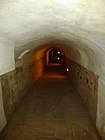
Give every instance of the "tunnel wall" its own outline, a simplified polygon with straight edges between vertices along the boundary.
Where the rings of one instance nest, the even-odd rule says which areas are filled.
[[[45,70],[46,64],[46,59],[47,58],[43,57],[39,59],[34,61],[34,67],[35,65],[34,72],[34,80],[36,80],[42,76]]]
[[[46,57],[44,53],[45,50],[43,49],[39,49],[39,50],[35,52],[33,56],[34,60],[34,68],[35,66],[34,72],[34,76],[35,80],[36,80],[42,76],[45,70],[46,66]]]
[[[27,92],[32,85],[33,81],[32,75],[33,69],[33,64],[28,65],[30,66],[25,67],[21,67],[17,68],[13,71],[8,73],[1,76],[1,81],[2,87],[3,99],[4,109],[7,120],[8,120],[11,115],[15,109],[16,107],[20,102],[22,98]]]
[[[12,71],[2,75],[0,78],[1,78],[2,92],[3,98],[4,110],[6,117],[7,121],[8,120],[17,106],[18,106],[22,99],[29,90],[33,85],[36,80],[40,77],[41,77],[44,71],[45,64],[44,66],[45,60],[43,55],[39,55],[38,54],[39,53],[29,53],[25,55],[21,60],[17,60],[16,65],[16,69]],[[37,54],[39,56],[37,58]]]
[[[1,79],[0,80],[0,131],[3,129],[6,124],[6,118],[4,112],[3,100],[2,96],[2,92]]]
[[[95,124],[96,124],[97,110],[97,102],[98,94],[97,96],[98,88],[98,76],[96,75],[92,72],[87,69],[79,64],[67,58],[66,59],[67,68],[69,68],[69,71],[67,73],[68,76],[72,85],[77,91],[80,95],[89,112],[89,113]]]

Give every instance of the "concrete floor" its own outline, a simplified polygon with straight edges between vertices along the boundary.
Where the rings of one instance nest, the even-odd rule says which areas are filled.
[[[48,72],[47,70],[47,73],[35,83],[35,85],[31,91],[27,94],[20,105],[16,110],[9,121],[8,125],[6,127],[2,133],[1,132],[0,140],[101,140],[98,136],[97,132],[87,112],[87,111],[82,103],[80,98],[78,94],[76,92],[70,85],[69,81],[68,80],[61,70],[57,74],[57,71],[53,69],[53,72],[51,66],[50,66],[48,70],[51,70]],[[60,68],[57,69],[60,70]]]

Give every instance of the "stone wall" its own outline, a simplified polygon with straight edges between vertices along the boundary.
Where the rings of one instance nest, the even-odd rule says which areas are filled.
[[[1,79],[0,80],[0,133],[6,124],[6,118],[4,112],[3,101],[2,92]]]
[[[98,88],[98,76],[96,75],[92,72],[88,70],[84,67],[79,64],[74,62],[74,61],[71,60],[66,58],[66,62],[67,66],[69,69],[69,71],[67,73],[68,76],[72,85],[77,91],[80,95],[89,112],[91,117],[96,124],[97,106],[97,102],[98,94],[97,96]]]
[[[35,81],[36,80],[40,77],[41,77],[44,71],[44,59],[43,57],[38,60],[34,60],[31,64],[26,65],[26,64],[21,66],[17,68],[13,71],[5,74],[0,77],[1,79],[2,89],[3,99],[4,109],[6,117],[7,121],[8,120],[15,109],[19,104],[24,96],[33,85]]]

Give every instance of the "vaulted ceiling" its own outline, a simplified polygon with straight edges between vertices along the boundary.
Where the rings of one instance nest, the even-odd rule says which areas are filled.
[[[15,57],[25,51],[38,48],[42,45],[47,44],[56,44],[63,45],[68,56],[71,49],[76,54],[78,54],[76,60],[77,62],[99,75],[99,94],[100,92],[99,98],[100,106],[102,107],[105,105],[100,101],[105,100],[105,96],[100,95],[104,95],[105,79],[105,0],[0,0],[0,53],[2,60],[0,60],[0,65],[4,65],[3,60],[7,60],[8,63],[8,58],[4,57],[4,56],[16,55]],[[14,47],[15,52],[14,54],[10,52],[12,52]],[[103,115],[103,118],[105,118],[105,111]],[[12,56],[10,61],[14,58]],[[100,115],[98,118],[100,119]],[[8,50],[9,47],[9,52]]]

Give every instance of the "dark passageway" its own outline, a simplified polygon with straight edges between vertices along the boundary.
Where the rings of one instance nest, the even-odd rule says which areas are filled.
[[[105,29],[105,0],[0,0],[0,130],[1,140],[8,140],[12,139],[23,140],[32,140],[36,139],[51,140],[64,140],[68,139],[73,140],[98,140],[96,129],[102,140],[105,140]]]
[[[63,63],[64,59],[64,54],[61,50],[55,49],[54,48],[50,50],[49,55],[49,63],[52,64],[54,63],[59,64]]]
[[[46,73],[39,79],[37,81],[33,87],[25,97],[10,119],[6,127],[1,134],[0,139],[1,140],[100,140],[100,139],[94,126],[84,105],[81,101],[80,97],[76,91],[70,85],[70,83],[65,74],[65,69],[63,69],[62,65],[49,65],[47,68]]]

